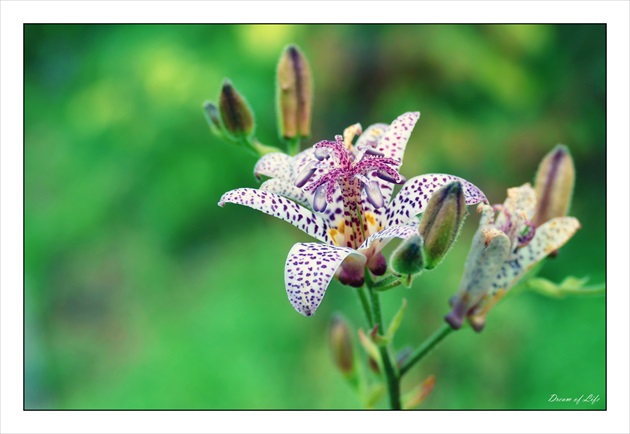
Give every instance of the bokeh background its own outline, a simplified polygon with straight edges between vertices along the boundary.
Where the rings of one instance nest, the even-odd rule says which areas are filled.
[[[326,330],[334,312],[340,311],[356,326],[364,326],[354,291],[333,282],[315,317],[303,318],[290,307],[283,287],[283,266],[291,245],[310,238],[288,224],[244,207],[216,205],[222,193],[234,188],[258,185],[252,174],[255,157],[210,135],[202,110],[204,100],[216,101],[223,79],[229,77],[255,110],[259,140],[278,146],[274,97],[275,65],[285,45],[295,42],[310,60],[315,82],[312,142],[332,137],[352,123],[390,122],[404,111],[420,110],[423,114],[410,139],[402,171],[407,177],[430,172],[454,173],[480,185],[492,202],[502,202],[507,188],[532,180],[540,158],[559,142],[571,147],[578,175],[571,212],[584,226],[555,259],[547,261],[541,275],[557,282],[569,274],[599,282],[605,280],[605,31],[604,25],[279,25],[25,25],[25,407],[29,409],[320,409],[361,408],[360,402],[336,370],[329,353]],[[466,329],[452,335],[404,380],[405,391],[433,373],[437,386],[422,409],[605,409],[605,297],[551,299],[529,291],[503,301],[492,313],[482,334]],[[459,281],[478,218],[473,209],[456,244],[440,267],[417,278],[412,289],[397,288],[382,296],[386,318],[392,316],[405,296],[410,304],[395,345],[418,344],[440,325]],[[566,397],[601,395],[596,405],[548,403],[551,394]]]

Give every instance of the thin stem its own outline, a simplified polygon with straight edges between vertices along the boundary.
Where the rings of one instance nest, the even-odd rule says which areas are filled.
[[[401,377],[418,362],[423,358],[440,342],[454,330],[447,324],[443,324],[441,328],[440,328],[431,336],[418,347],[400,369],[400,377]]]
[[[401,410],[400,391],[400,378],[396,372],[390,356],[390,354],[387,346],[379,346],[379,350],[383,364],[384,373],[386,377],[391,409],[396,410]]]
[[[361,287],[357,288],[357,293],[359,297],[360,303],[370,329],[374,327],[374,321],[371,307],[370,306],[365,287]]]
[[[299,136],[295,136],[297,137],[286,139],[285,144],[286,142],[287,150],[288,155],[293,156],[299,153],[300,151],[301,140]]]
[[[386,379],[391,409],[397,410],[401,409],[400,392],[400,380],[387,345],[380,344],[379,351],[383,365],[383,369]],[[365,275],[366,286],[370,295],[374,324],[374,326],[378,324],[378,330],[379,336],[383,334],[384,327],[381,310],[379,293],[373,290],[374,280],[366,268]]]

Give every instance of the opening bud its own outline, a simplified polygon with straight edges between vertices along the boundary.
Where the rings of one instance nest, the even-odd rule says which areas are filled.
[[[575,177],[575,170],[573,161],[568,148],[563,145],[558,145],[544,157],[539,166],[534,185],[537,201],[537,207],[533,222],[535,226],[539,226],[553,218],[558,217],[565,216],[569,209],[572,196]]]
[[[277,69],[277,103],[279,114],[279,127],[281,136],[288,139],[294,138],[299,135],[305,137],[310,136],[311,120],[312,92],[313,87],[310,68],[306,57],[293,45],[288,45],[281,57]]]
[[[424,241],[424,269],[431,269],[439,264],[457,237],[467,212],[465,202],[464,192],[460,182],[453,182],[445,185],[433,193],[428,203],[419,227],[419,231]]]
[[[251,110],[245,99],[238,93],[229,80],[226,80],[223,85],[220,97],[219,108],[224,129],[229,138],[238,140],[250,137],[253,133],[255,124],[253,115]]]
[[[354,370],[354,356],[352,346],[350,330],[347,321],[339,314],[335,314],[332,319],[329,334],[330,345],[335,364],[344,375],[348,376],[352,374]]]

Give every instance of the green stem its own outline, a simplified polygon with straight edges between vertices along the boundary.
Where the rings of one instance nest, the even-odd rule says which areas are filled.
[[[445,324],[418,347],[400,369],[400,377],[401,377],[418,362],[423,358],[440,342],[454,330],[447,324]]]
[[[295,136],[297,137],[285,139],[285,142],[287,147],[287,151],[288,155],[293,156],[299,153],[300,151],[301,140],[299,136]]]
[[[361,306],[367,321],[369,327],[371,330],[374,326],[374,320],[372,315],[372,311],[366,293],[365,287],[361,287],[357,288],[357,293],[359,297]]]
[[[397,410],[401,409],[400,390],[400,378],[397,372],[387,345],[380,344],[379,351],[383,366],[383,370],[385,375],[389,397],[391,409]],[[374,325],[378,325],[378,330],[379,336],[383,334],[384,327],[381,310],[379,294],[373,288],[374,282],[368,269],[365,269],[365,276],[366,286],[370,295]]]

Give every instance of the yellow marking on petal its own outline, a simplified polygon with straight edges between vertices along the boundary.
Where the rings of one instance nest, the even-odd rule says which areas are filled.
[[[346,232],[345,231],[345,220],[342,220],[338,227],[338,231],[342,233]]]
[[[367,221],[370,225],[374,225],[376,224],[376,220],[374,214],[370,212],[366,212],[365,215]]]
[[[339,232],[335,229],[329,229],[328,233],[332,241],[335,246],[339,246],[339,245],[336,239],[339,234]]]

